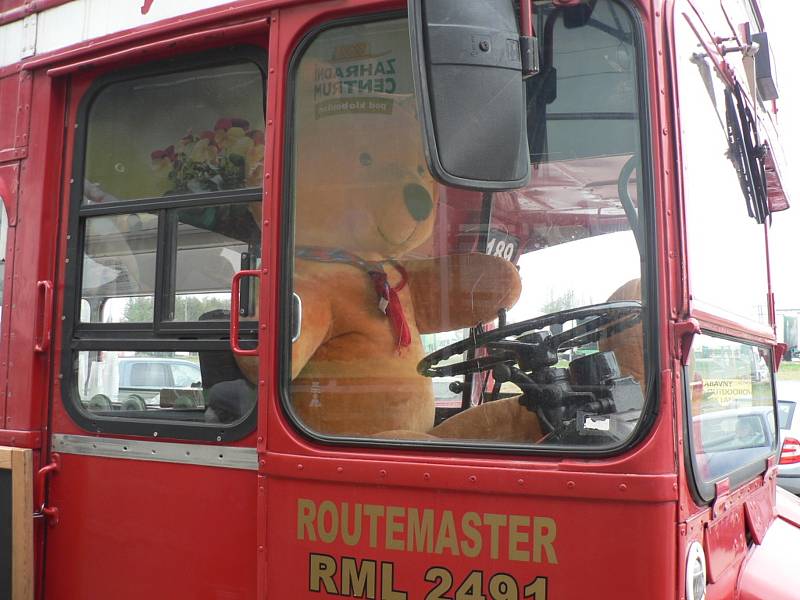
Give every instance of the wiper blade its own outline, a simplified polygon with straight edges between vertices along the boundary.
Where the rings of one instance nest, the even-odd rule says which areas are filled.
[[[767,198],[762,147],[758,144],[757,126],[750,110],[746,105],[742,96],[741,86],[736,82],[733,88],[726,88],[725,93],[726,117],[726,130],[731,160],[734,164],[746,202],[748,214],[759,223],[764,223],[770,213]]]

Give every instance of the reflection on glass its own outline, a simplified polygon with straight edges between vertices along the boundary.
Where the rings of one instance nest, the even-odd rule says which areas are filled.
[[[263,83],[261,71],[254,63],[243,63],[147,77],[113,83],[99,93],[90,110],[86,154],[84,204],[210,191],[239,189],[260,186],[263,173],[264,138]]]
[[[765,456],[775,445],[775,419],[772,395],[772,380],[767,361],[768,355],[757,347],[705,335],[695,336],[688,368],[693,443],[700,477],[709,482]]]
[[[84,253],[83,259],[81,321],[93,323],[153,322],[153,295],[155,287],[156,245],[158,226],[158,216],[150,213],[133,213],[89,218],[85,220]]]
[[[77,385],[81,404],[86,411],[108,417],[193,421],[209,423],[231,423],[245,418],[256,403],[255,386],[245,378],[227,349],[196,352],[83,351],[78,353],[76,368]]]
[[[177,257],[174,278],[175,304],[167,319],[177,321],[190,321],[229,318],[231,281],[234,274],[240,270],[255,268],[260,250],[259,242],[260,232],[255,220],[258,209],[258,204],[230,204],[177,210]],[[245,280],[242,287],[248,294],[241,306],[247,311],[243,316],[252,316],[255,305],[249,280]]]

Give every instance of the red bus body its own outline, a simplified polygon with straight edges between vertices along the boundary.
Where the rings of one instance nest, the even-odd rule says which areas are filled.
[[[8,217],[0,359],[0,446],[32,449],[34,472],[55,465],[34,478],[34,546],[29,598],[165,598],[220,599],[358,597],[389,599],[420,598],[629,598],[686,599],[687,551],[697,541],[707,555],[707,599],[796,599],[800,585],[796,559],[800,543],[800,503],[776,488],[776,455],[764,471],[737,487],[721,482],[711,503],[698,502],[692,492],[686,465],[682,357],[695,326],[775,347],[773,327],[753,328],[691,305],[687,271],[678,103],[673,28],[682,15],[671,0],[632,1],[644,34],[655,208],[658,333],[657,417],[646,437],[625,453],[605,458],[520,456],[510,453],[336,446],[306,438],[286,417],[280,398],[280,290],[287,149],[288,74],[294,51],[308,32],[330,20],[406,10],[404,3],[391,0],[240,0],[159,19],[159,1],[128,1],[139,15],[122,30],[30,55],[0,67],[0,191]],[[233,43],[247,43],[264,49],[268,56],[260,286],[259,401],[256,427],[239,440],[198,442],[86,431],[69,415],[62,402],[64,298],[73,291],[65,278],[73,152],[80,99],[95,78],[121,68]],[[0,1],[0,27],[46,18],[77,3]],[[181,446],[208,457],[195,465],[162,453],[180,452]],[[91,437],[132,454],[121,458],[92,448]]]

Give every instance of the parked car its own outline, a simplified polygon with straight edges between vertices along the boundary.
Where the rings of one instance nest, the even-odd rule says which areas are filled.
[[[778,418],[780,433],[781,452],[779,462],[777,484],[795,494],[800,494],[800,382],[778,382]]]
[[[731,470],[734,465],[747,463],[764,457],[771,452],[775,442],[775,419],[773,407],[761,405],[711,411],[694,417],[694,435],[697,446],[697,465],[706,479],[713,479]]]
[[[202,405],[202,394],[200,389],[202,378],[200,367],[195,363],[188,360],[173,358],[141,357],[121,357],[116,360],[118,375],[118,381],[116,393],[105,390],[92,396],[88,406],[89,410],[98,411],[113,409],[130,410],[145,410],[149,408],[194,408]]]

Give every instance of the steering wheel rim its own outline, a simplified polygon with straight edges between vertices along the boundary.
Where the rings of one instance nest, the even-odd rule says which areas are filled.
[[[460,375],[484,371],[515,358],[513,352],[499,353],[465,360],[451,365],[435,366],[439,362],[463,353],[469,349],[477,349],[513,336],[517,338],[555,324],[562,324],[569,321],[591,317],[596,318],[559,334],[550,335],[541,342],[548,344],[549,348],[555,351],[579,346],[599,339],[600,335],[610,331],[615,334],[631,327],[640,321],[642,305],[637,301],[608,302],[563,310],[511,324],[471,336],[430,353],[421,359],[417,366],[418,374],[428,377],[436,377]]]

